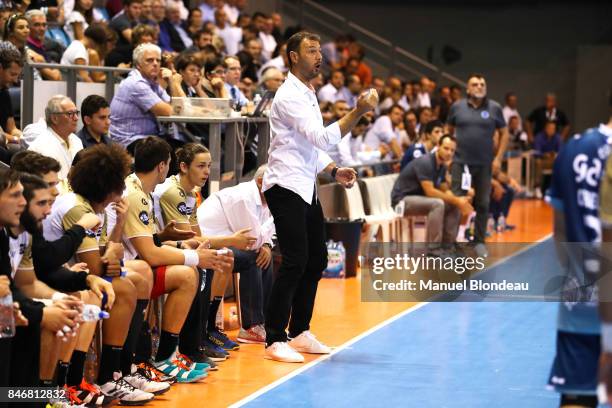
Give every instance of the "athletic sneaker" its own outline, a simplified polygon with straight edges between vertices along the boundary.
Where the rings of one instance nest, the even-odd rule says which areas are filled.
[[[240,348],[239,344],[229,339],[227,335],[222,331],[216,328],[212,330],[208,329],[208,338],[211,342],[227,351],[234,351]]]
[[[108,396],[119,400],[120,404],[125,405],[142,405],[154,399],[154,394],[142,391],[129,384],[121,375],[121,373],[116,372],[112,375],[114,379],[100,386],[101,391]]]
[[[191,370],[202,371],[207,371],[210,369],[210,365],[208,363],[204,362],[198,362],[193,360],[186,355],[181,353],[176,352],[176,358],[191,369]]]
[[[156,381],[149,378],[146,374],[139,370],[136,365],[132,364],[131,371],[131,375],[124,376],[124,380],[134,387],[141,390],[155,395],[159,395],[167,392],[170,388],[170,384],[166,382]]]
[[[138,365],[138,371],[143,375],[153,381],[161,382],[165,382],[171,384],[177,383],[176,377],[165,374],[159,370],[150,362],[143,362]]]
[[[65,390],[63,397],[51,399],[46,405],[47,408],[70,408],[81,407],[85,408],[85,406],[79,402],[75,392],[69,390],[64,388],[58,388],[58,390],[61,389]]]
[[[71,400],[77,403],[82,404],[89,408],[102,407],[108,407],[116,404],[117,400],[111,397],[104,395],[100,389],[95,385],[89,383],[83,378],[81,383],[77,386],[70,387],[66,386],[64,387],[66,391],[71,396]]]
[[[159,362],[155,362],[154,364],[156,368],[165,374],[175,376],[178,383],[189,383],[197,381],[207,376],[207,372],[203,371],[192,370],[186,365],[172,356],[170,358]]]
[[[271,345],[265,348],[265,354],[263,358],[282,362],[295,363],[304,363],[304,357],[296,351],[286,342],[276,342]]]
[[[289,345],[295,350],[302,353],[317,354],[331,354],[331,349],[327,346],[322,343],[309,331],[304,331],[298,336],[290,340]]]
[[[246,330],[244,328],[240,328],[237,338],[237,342],[252,344],[265,344],[265,330],[263,325],[256,325]]]
[[[200,362],[205,363],[209,365],[209,367],[206,371],[217,371],[218,369],[218,365],[212,360],[207,356],[206,356],[202,350],[199,350],[196,354],[186,355],[189,359],[195,362]]]
[[[205,355],[215,362],[219,362],[224,361],[229,357],[229,353],[222,348],[213,343],[207,338],[202,340],[202,350]]]

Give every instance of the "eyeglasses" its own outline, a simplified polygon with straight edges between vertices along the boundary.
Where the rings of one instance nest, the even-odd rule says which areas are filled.
[[[226,74],[226,70],[222,69],[218,69],[210,72],[211,74],[220,75],[224,75]]]
[[[59,112],[53,112],[53,114],[64,115],[66,115],[72,118],[78,118],[80,111],[78,110],[73,110],[75,111]]]

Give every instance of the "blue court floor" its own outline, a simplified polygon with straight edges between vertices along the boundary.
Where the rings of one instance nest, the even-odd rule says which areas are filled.
[[[485,302],[477,303],[457,302],[441,303],[426,304],[412,312],[407,313],[328,358],[316,364],[246,403],[247,407],[447,407],[543,408],[558,406],[558,395],[545,389],[548,374],[554,354],[557,302]],[[542,258],[550,260],[554,250],[551,240],[547,240],[503,262],[498,268],[512,267],[518,274],[533,273],[533,265],[538,264],[542,268],[555,268],[554,262],[542,262]]]

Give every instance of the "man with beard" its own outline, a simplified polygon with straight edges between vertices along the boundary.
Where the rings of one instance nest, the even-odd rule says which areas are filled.
[[[330,349],[315,338],[309,330],[318,283],[327,264],[327,251],[322,210],[315,191],[316,174],[324,170],[345,187],[350,189],[356,180],[356,173],[354,169],[343,167],[339,169],[324,151],[339,143],[343,135],[347,134],[363,115],[377,106],[378,98],[376,91],[372,90],[360,96],[355,108],[339,120],[325,128],[315,93],[310,81],[318,75],[322,62],[320,39],[317,35],[306,32],[297,32],[287,42],[287,53],[290,70],[287,79],[277,92],[271,108],[270,121],[272,140],[267,170],[264,175],[262,189],[274,220],[282,256],[282,263],[271,292],[265,318],[266,342],[265,358],[279,361],[300,363],[305,360],[298,351],[317,354],[329,354]],[[291,340],[289,344],[286,329],[288,324]]]

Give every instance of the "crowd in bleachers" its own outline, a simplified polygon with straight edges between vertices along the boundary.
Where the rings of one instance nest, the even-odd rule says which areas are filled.
[[[271,277],[273,224],[266,208],[262,209],[261,178],[265,169],[246,166],[245,171],[257,170],[253,180],[208,198],[200,190],[209,177],[211,162],[206,126],[192,125],[188,128],[202,143],[187,143],[176,129],[161,126],[156,118],[173,114],[172,97],[228,98],[236,112],[252,113],[257,101],[281,87],[289,69],[284,41],[299,28],[284,27],[280,14],[245,13],[245,1],[206,0],[189,10],[181,0],[108,0],[103,8],[89,0],[13,2],[0,0],[0,160],[11,167],[0,172],[0,266],[7,279],[0,277],[0,297],[13,292],[17,330],[11,345],[0,335],[0,384],[15,386],[54,385],[68,393],[52,402],[58,406],[72,405],[103,406],[115,401],[141,405],[169,389],[171,383],[199,381],[240,346],[219,329],[215,319],[232,271],[256,269],[240,287],[250,300],[242,303],[243,322],[238,341],[264,344],[263,309]],[[452,106],[464,98],[462,85],[438,83],[436,77],[407,80],[393,74],[385,78],[373,74],[361,44],[348,33],[321,45],[322,71],[313,81],[325,125],[340,119],[352,109],[363,89],[375,88],[380,102],[376,110],[365,115],[329,154],[339,166],[355,166],[363,177],[410,170],[417,175],[416,160],[441,148],[440,160],[452,160],[454,138],[448,136]],[[134,68],[129,74],[115,78],[120,84],[112,100],[96,95],[87,96],[80,106],[62,94],[37,103],[45,106],[45,117],[21,128],[15,120],[10,88],[18,86],[24,64],[41,62]],[[569,122],[550,93],[543,106],[522,118],[515,93],[507,94],[503,112],[509,135],[508,156],[534,151],[536,196],[541,197],[542,180],[569,131]],[[493,172],[490,211],[494,226],[488,232],[503,231],[513,198],[525,188],[500,168]],[[98,378],[84,379],[85,358],[94,337],[95,323],[80,320],[83,304],[95,304],[112,310],[103,324]],[[146,316],[151,319],[150,302],[165,294],[158,347],[154,358]],[[59,68],[36,68],[35,80],[58,81],[66,74]],[[104,82],[109,74],[85,69],[77,71],[80,82]],[[468,227],[473,192],[456,203]],[[212,225],[222,214],[244,215],[226,225]],[[258,149],[246,148],[247,156]]]

